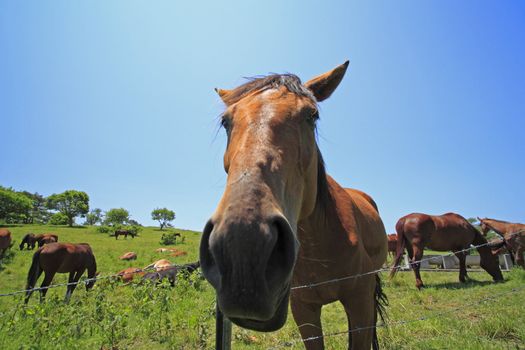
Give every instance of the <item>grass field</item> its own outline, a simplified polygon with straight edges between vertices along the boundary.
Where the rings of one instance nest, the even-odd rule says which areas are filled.
[[[163,284],[157,287],[137,284],[125,286],[111,279],[101,279],[89,293],[81,284],[73,295],[70,304],[64,304],[65,287],[50,289],[45,304],[38,303],[38,294],[34,294],[27,307],[23,307],[23,295],[0,297],[0,349],[212,349],[214,345],[214,290],[204,281],[195,276],[189,281],[180,279],[175,289]],[[383,349],[525,349],[525,288],[525,271],[516,269],[504,274],[506,282],[494,284],[487,273],[471,273],[471,282],[459,284],[456,273],[423,272],[422,277],[428,287],[421,291],[415,290],[413,273],[399,273],[393,281],[383,276],[385,290],[389,298],[388,319],[389,327],[379,328],[380,343]],[[144,228],[139,237],[116,240],[91,228],[75,228],[44,226],[18,226],[9,228],[14,237],[13,257],[0,266],[0,293],[23,289],[33,252],[17,250],[20,239],[25,233],[57,232],[62,242],[89,242],[93,249],[101,276],[112,274],[126,267],[142,267],[167,255],[156,253],[162,232],[155,228]],[[280,331],[264,334],[233,327],[233,349],[303,349],[292,317]],[[345,313],[340,305],[332,304],[323,308],[323,325],[325,334],[343,332],[347,329]],[[187,251],[188,255],[169,259],[176,264],[198,260],[199,232],[176,230],[184,235],[185,241],[176,245],[177,249]],[[325,339],[326,349],[347,349],[347,334],[330,336]],[[121,261],[117,258],[128,250],[138,253],[138,260],[130,262]],[[67,274],[55,276],[54,283],[66,282]]]

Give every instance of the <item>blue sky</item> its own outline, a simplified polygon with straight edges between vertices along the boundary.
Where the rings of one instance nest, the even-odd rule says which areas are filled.
[[[222,130],[217,133],[217,117],[224,108],[212,88],[232,88],[243,82],[242,77],[278,72],[292,72],[306,80],[350,59],[349,71],[332,98],[322,103],[319,142],[329,173],[345,186],[358,188],[371,194],[377,202],[388,232],[393,232],[397,218],[414,211],[438,214],[453,210],[467,217],[478,215],[525,222],[525,64],[525,6],[523,2],[469,1],[383,1],[373,2],[325,1],[273,1],[254,2],[94,1],[0,2],[0,128],[2,136],[0,155],[0,184],[47,195],[74,188],[89,193],[92,208],[126,207],[137,221],[151,225],[150,211],[157,207],[169,207],[177,212],[176,227],[201,230],[221,197],[226,177],[221,163],[226,140]]]

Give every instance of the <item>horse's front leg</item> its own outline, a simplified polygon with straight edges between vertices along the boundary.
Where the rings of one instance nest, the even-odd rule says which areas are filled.
[[[65,303],[69,303],[70,298],[78,283],[78,281],[85,270],[81,270],[76,272],[70,272],[67,290],[65,298]]]
[[[298,327],[306,349],[309,350],[323,350],[324,346],[322,328],[320,314],[321,316],[321,304],[316,304],[306,303],[299,300],[292,295],[291,300],[291,308],[294,319]]]
[[[44,280],[43,281],[40,287],[40,302],[42,303],[45,299],[46,293],[47,295],[48,288],[47,288],[51,283],[54,277],[55,273],[56,272],[45,272]]]
[[[370,288],[369,283],[363,283],[365,286],[341,301],[347,315],[349,331],[349,343],[348,348],[352,350],[368,350],[371,348],[375,330],[376,318],[374,288]],[[374,283],[372,287],[376,284]]]

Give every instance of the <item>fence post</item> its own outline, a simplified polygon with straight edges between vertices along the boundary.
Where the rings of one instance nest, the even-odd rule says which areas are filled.
[[[231,322],[227,317],[225,317],[219,307],[218,302],[216,302],[216,341],[215,350],[231,350],[231,333],[232,329]]]

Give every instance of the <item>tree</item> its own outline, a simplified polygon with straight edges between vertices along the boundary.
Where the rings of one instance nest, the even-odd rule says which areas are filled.
[[[47,207],[47,199],[43,196],[36,192],[35,193],[31,193],[27,191],[23,191],[19,192],[31,199],[33,203],[33,207],[30,213],[30,217],[28,219],[26,223],[30,224],[37,223],[45,224],[49,221],[52,214]]]
[[[69,218],[64,214],[60,212],[57,212],[50,217],[49,222],[50,225],[67,225],[69,222]]]
[[[59,194],[54,194],[48,197],[48,208],[56,210],[65,215],[68,219],[68,224],[70,227],[74,225],[75,217],[79,216],[83,217],[88,213],[89,209],[89,196],[85,192],[73,190],[68,190],[64,192]]]
[[[98,208],[96,208],[92,210],[86,215],[86,220],[84,224],[87,225],[95,225],[102,222],[102,216],[103,218],[102,211],[102,210]]]
[[[5,188],[0,186],[0,219],[10,223],[24,222],[30,217],[33,206],[32,200],[23,194],[16,192],[10,188]]]
[[[154,209],[151,213],[152,219],[158,221],[160,225],[160,230],[163,230],[164,227],[169,226],[171,221],[175,220],[175,212],[166,208],[156,208],[158,209]]]
[[[130,219],[129,218],[130,214],[129,214],[128,210],[127,210],[123,208],[114,208],[112,209],[111,209],[105,213],[105,218],[104,223],[107,225],[113,226],[120,225],[124,225],[128,223]]]

